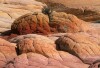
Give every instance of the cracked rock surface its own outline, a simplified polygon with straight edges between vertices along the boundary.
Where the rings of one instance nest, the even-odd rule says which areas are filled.
[[[99,38],[100,40],[100,35],[96,35],[98,36],[96,37],[92,35],[87,33],[82,32],[80,33],[69,33],[64,36],[63,36],[58,39],[57,39],[56,43],[59,45],[57,45],[58,49],[62,50],[67,51],[75,55],[81,59],[84,63],[89,63],[90,64],[99,59],[100,59],[99,55],[100,57],[100,42]]]
[[[59,55],[61,55],[62,60],[57,60],[53,58],[48,58],[40,54],[34,53],[26,53],[22,54],[15,58],[13,62],[8,64],[7,64],[6,68],[23,68],[21,67],[25,68],[23,67],[28,68],[34,68],[32,67],[37,68],[75,68],[79,67],[84,68],[88,68],[89,65],[85,64],[83,64],[83,62],[79,60],[79,59],[74,56],[73,56],[66,52],[59,52]]]
[[[23,35],[24,34],[37,33],[47,34],[50,33],[49,19],[48,16],[42,13],[32,13],[34,14],[28,13],[30,14],[26,14],[20,17],[13,22],[11,26],[11,32],[17,34]]]
[[[71,33],[80,32],[85,32],[89,30],[90,30],[91,27],[88,22],[86,22],[78,18],[74,15],[65,13],[66,12],[58,12],[54,11],[53,13],[52,11],[51,17],[52,17],[51,21],[50,26],[55,28],[59,31],[57,32],[73,32]]]
[[[80,59],[75,56],[72,55],[67,52],[61,51],[57,51],[56,49],[56,45],[54,41],[44,36],[33,34],[26,34],[28,35],[24,35],[16,37],[11,39],[10,42],[16,43],[17,44],[17,48],[20,55],[18,55],[13,62],[14,63],[9,63],[7,66],[7,68],[14,68],[12,67],[16,68],[19,67],[17,68],[24,67],[29,68],[33,67],[38,68],[52,68],[50,67],[55,68],[76,68],[78,67],[76,66],[81,67],[82,64],[83,66],[83,68],[88,68],[89,65],[83,63]],[[71,65],[72,64],[74,65]]]

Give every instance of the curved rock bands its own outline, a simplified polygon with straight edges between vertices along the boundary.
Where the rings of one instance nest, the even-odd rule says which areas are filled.
[[[54,41],[44,36],[33,34],[22,35],[14,38],[9,41],[17,44],[17,49],[19,50],[18,53],[21,54],[16,57],[16,52],[14,47],[14,51],[13,51],[15,56],[13,57],[11,56],[14,54],[10,54],[10,58],[11,57],[13,58],[10,60],[5,62],[6,63],[2,62],[1,64],[2,64],[1,66],[8,68],[17,68],[24,67],[28,68],[35,67],[40,68],[38,67],[48,68],[52,67],[57,68],[68,68],[72,67],[73,68],[77,68],[76,64],[77,66],[78,64],[78,67],[88,68],[89,66],[89,65],[83,63],[87,63],[92,65],[90,67],[92,67],[96,64],[97,67],[99,65],[98,62],[92,63],[95,61],[100,59],[99,54],[100,56],[100,51],[99,42],[98,44],[95,39],[95,41],[93,40],[91,40],[95,38],[98,42],[98,38],[97,38],[92,35],[87,33],[82,32],[80,33],[67,33],[66,35],[62,36],[56,41],[57,43],[57,45],[56,45]],[[10,53],[9,49],[6,53],[6,50],[9,48],[6,48],[2,50],[4,51],[3,54],[4,52],[6,57],[8,60],[8,56],[9,57],[7,53]],[[3,42],[7,43],[4,45],[15,46],[14,44],[8,42],[1,39],[1,42],[5,41]],[[55,46],[59,46],[60,50],[64,50],[69,52],[60,51],[57,51]],[[70,52],[73,51],[73,55],[68,53],[72,53]],[[75,56],[78,55],[79,57],[79,58]],[[0,43],[2,45],[5,43]],[[5,59],[3,59],[1,60],[5,61]],[[1,54],[0,56],[3,57]],[[52,36],[56,36],[56,35],[54,35]],[[16,59],[12,60],[14,58]],[[57,37],[58,36],[60,35],[57,35]],[[41,66],[38,66],[39,65]]]
[[[18,46],[19,51],[18,51],[20,55],[14,59],[16,60],[13,61],[13,63],[10,63],[5,67],[10,68],[12,67],[17,68],[26,67],[31,68],[29,67],[41,68],[39,67],[44,68],[51,68],[49,67],[56,68],[68,68],[72,67],[73,68],[77,68],[76,64],[77,65],[78,63],[78,67],[82,67],[80,66],[83,65],[83,68],[88,68],[89,65],[83,63],[81,60],[74,56],[66,52],[61,51],[57,51],[56,49],[56,45],[55,42],[44,36],[33,34],[26,34],[28,35],[24,35],[16,37],[10,40],[12,42],[18,43],[17,44],[17,48]],[[73,66],[71,65],[73,62]]]
[[[41,33],[48,34],[50,32],[50,28],[48,24],[49,22],[48,16],[45,15],[41,13],[35,13],[33,14],[27,14],[23,16],[22,16],[16,20],[14,22],[11,27],[12,33],[22,34],[35,33]]]
[[[58,33],[58,32],[63,33],[70,32],[74,33],[79,32],[85,32],[89,30],[90,30],[90,25],[86,22],[79,19],[75,16],[70,14],[67,14],[63,12],[58,12],[52,11],[54,12],[50,13],[50,18],[51,18],[49,22],[49,18],[48,15],[42,13],[38,13],[28,14],[22,16],[17,19],[12,23],[11,28],[12,33],[23,35],[24,34],[37,33],[41,34],[45,34]]]
[[[23,54],[15,58],[14,63],[10,63],[6,66],[6,68],[12,68],[13,67],[13,68],[22,68],[22,67],[31,68],[34,67],[34,68],[70,68],[71,66],[72,68],[78,68],[76,67],[76,64],[78,67],[81,67],[81,68],[88,68],[88,65],[86,65],[80,62],[80,63],[77,63],[77,62],[76,63],[73,63],[73,62],[67,62],[67,60],[64,61],[59,61],[52,58],[48,58],[43,56],[43,55],[37,54],[36,53],[27,53],[27,54]],[[59,52],[63,54],[63,52]],[[71,65],[73,63],[73,66]],[[83,65],[83,67],[80,66]],[[73,57],[73,58],[75,58]],[[67,62],[67,63],[66,62]],[[75,65],[74,65],[75,64]]]
[[[95,61],[99,59],[100,59],[99,55],[100,57],[100,45],[99,47],[100,43],[99,45],[98,40],[100,42],[99,38],[98,37],[94,37],[94,36],[87,33],[80,32],[82,33],[69,33],[64,36],[60,37],[56,42],[58,46],[57,45],[58,49],[62,50],[67,51],[77,56],[85,63],[89,63],[90,64]]]

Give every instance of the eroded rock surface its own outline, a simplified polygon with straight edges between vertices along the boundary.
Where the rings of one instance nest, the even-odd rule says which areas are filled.
[[[50,15],[45,15],[47,14],[40,13],[26,14],[20,17],[13,22],[11,26],[11,32],[13,33],[22,35],[23,34],[37,33],[44,34],[57,33],[61,32],[59,33],[73,32],[71,33],[80,32],[85,32],[91,29],[91,28],[88,22],[83,21],[79,19],[75,16],[70,14],[67,14],[63,12],[57,12],[53,11]]]
[[[13,67],[15,68],[19,67],[18,68],[23,67],[30,68],[32,67],[41,68],[39,67],[44,68],[51,68],[49,67],[56,68],[70,68],[70,67],[74,68],[81,67],[82,64],[83,66],[83,68],[88,68],[89,65],[85,64],[78,58],[72,55],[67,52],[59,51],[56,50],[56,45],[54,41],[49,39],[49,38],[44,36],[33,34],[26,34],[28,35],[24,35],[16,37],[10,40],[10,42],[17,43],[17,47],[19,48],[17,48],[20,55],[14,59],[16,60],[13,61],[13,63],[10,63],[5,67],[9,68]]]
[[[11,43],[5,40],[0,38],[0,68],[2,68],[6,66],[6,64],[13,60],[17,55],[15,49],[16,45],[13,43]]]
[[[48,16],[42,13],[35,13],[31,14],[26,14],[22,16],[17,19],[12,23],[11,28],[12,33],[18,34],[22,35],[23,34],[38,33],[46,34],[50,33],[49,20]]]
[[[66,34],[66,35],[59,38],[56,42],[58,46],[57,45],[58,49],[62,50],[67,51],[75,55],[81,59],[84,63],[89,63],[90,64],[95,61],[99,59],[100,59],[99,55],[100,57],[100,42],[99,38],[100,40],[100,35],[96,35],[98,36],[96,37],[90,34],[86,33],[70,33]]]
[[[16,60],[13,61],[13,63],[9,63],[6,67],[7,68],[23,68],[21,67],[25,68],[23,67],[28,68],[34,68],[32,67],[37,68],[75,68],[79,67],[84,68],[88,68],[88,65],[86,64],[84,64],[78,59],[74,56],[71,55],[67,53],[67,54],[64,52],[59,52],[59,56],[60,54],[63,60],[61,61],[57,60],[53,58],[48,58],[40,54],[34,53],[28,53],[20,55],[14,59]],[[70,61],[67,59],[71,58],[71,60]]]
[[[74,32],[72,33],[77,32],[85,32],[90,29],[89,23],[79,19],[75,16],[71,14],[67,14],[63,12],[54,12],[56,11],[52,12],[51,17],[51,21],[50,26],[57,29],[59,33],[60,32]]]

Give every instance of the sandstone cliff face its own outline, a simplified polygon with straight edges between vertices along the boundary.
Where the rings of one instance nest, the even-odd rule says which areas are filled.
[[[40,2],[38,2],[34,0],[0,0],[0,32],[2,32],[10,29],[11,25],[12,22],[17,18],[27,13],[40,12],[41,12],[41,9],[44,8],[42,7],[46,5]]]

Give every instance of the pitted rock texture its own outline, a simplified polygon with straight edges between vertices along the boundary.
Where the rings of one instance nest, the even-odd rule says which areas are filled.
[[[59,52],[59,55],[63,55],[61,56],[63,60],[61,61],[57,60],[53,58],[48,58],[40,54],[34,53],[28,53],[22,54],[15,58],[15,60],[11,63],[7,64],[6,68],[77,68],[77,67],[81,68],[79,67],[84,68],[88,68],[88,65],[87,64],[83,64],[80,60],[73,56],[69,54],[67,54],[64,52]],[[71,58],[71,60],[70,61],[66,60],[68,59]],[[71,57],[68,57],[69,56]]]
[[[17,19],[12,23],[11,28],[12,33],[23,35],[24,34],[37,33],[41,33],[46,34],[50,33],[50,28],[48,22],[49,24],[49,20],[48,16],[42,13],[34,13],[32,14],[26,14],[22,16]]]
[[[19,17],[27,13],[40,12],[41,12],[42,8],[47,5],[40,2],[33,0],[0,0],[0,32],[4,32],[5,31],[10,30],[11,24],[11,22],[12,24],[14,20]]]
[[[5,65],[14,59],[17,55],[16,51],[15,50],[16,45],[13,43],[11,43],[5,40],[0,38],[0,68],[1,68],[5,67]]]
[[[71,53],[74,55],[75,55],[81,59],[84,63],[89,63],[90,64],[95,61],[99,59],[100,59],[99,55],[100,57],[100,42],[99,38],[100,40],[100,35],[99,35],[96,37],[90,34],[86,33],[82,33],[84,32],[80,33],[69,33],[64,36],[60,37],[56,42],[58,49],[70,52]]]
[[[79,19],[75,16],[71,14],[67,14],[63,12],[59,12],[53,11],[51,15],[51,18],[50,25],[52,28],[56,28],[58,31],[59,32],[74,32],[72,33],[77,32],[85,32],[89,30],[90,28],[90,27],[89,23]]]

